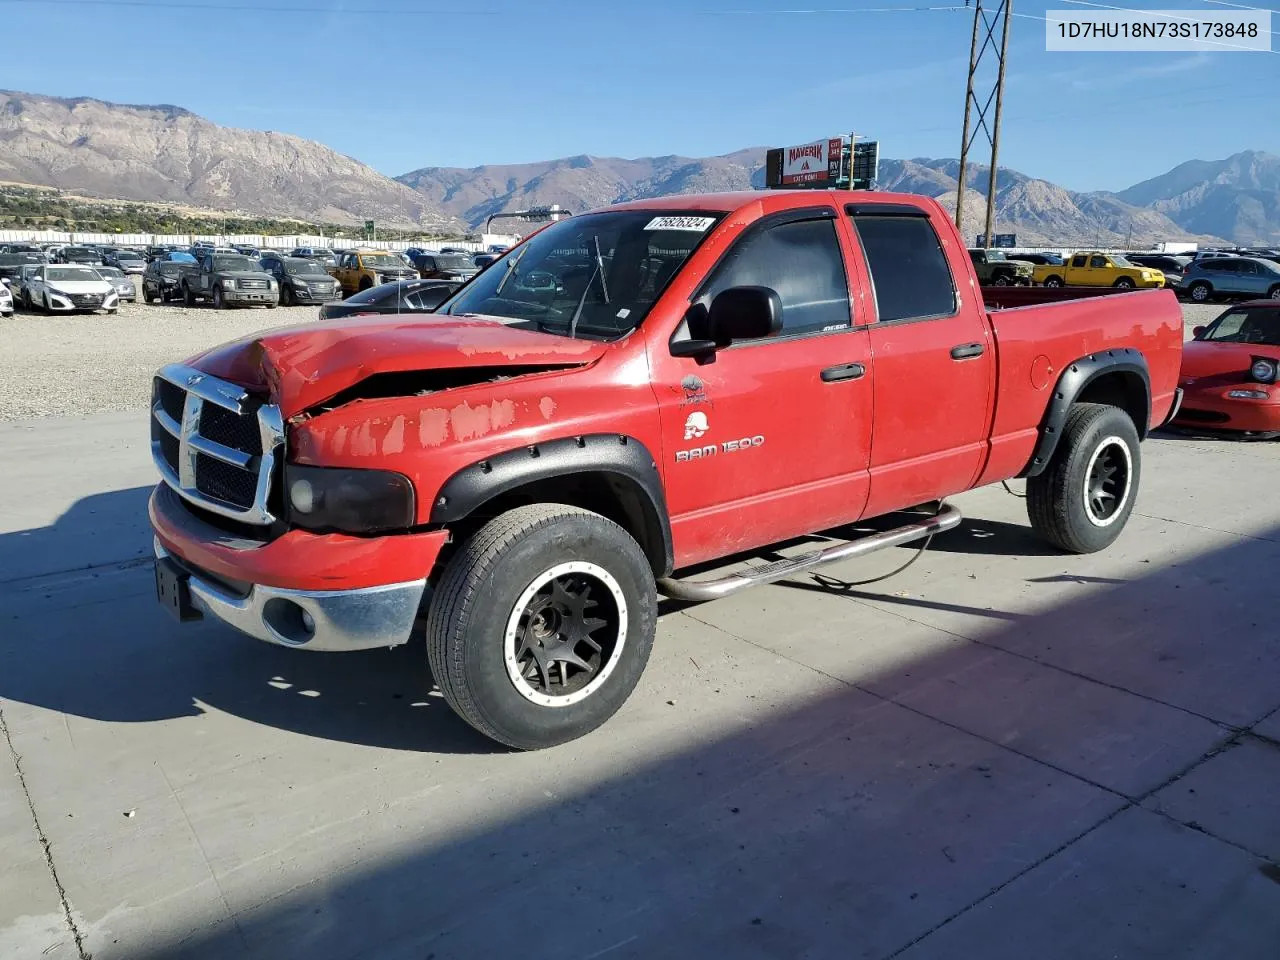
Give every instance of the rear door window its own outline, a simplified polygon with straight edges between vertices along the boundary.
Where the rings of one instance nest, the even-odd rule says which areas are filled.
[[[875,293],[878,321],[883,322],[936,318],[954,315],[958,306],[954,278],[936,233],[926,217],[858,215],[853,220],[870,272]]]

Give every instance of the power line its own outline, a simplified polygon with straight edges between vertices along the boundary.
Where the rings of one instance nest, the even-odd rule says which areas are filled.
[[[310,14],[339,13],[345,14],[426,15],[468,16],[487,17],[504,15],[500,11],[452,7],[420,8],[416,7],[380,8],[353,8],[346,5],[331,7],[318,7],[314,4],[303,6],[276,6],[260,4],[188,3],[165,2],[161,0],[0,0],[0,4],[38,6],[43,8],[55,5],[68,6],[95,7],[163,8],[169,13],[180,13],[184,11],[233,11],[280,12]]]

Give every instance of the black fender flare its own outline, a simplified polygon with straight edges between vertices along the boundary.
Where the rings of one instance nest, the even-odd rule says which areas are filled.
[[[459,470],[447,479],[438,491],[429,518],[431,524],[447,525],[464,519],[488,501],[530,483],[581,474],[602,474],[622,482],[618,492],[639,491],[638,502],[641,544],[657,577],[667,576],[675,565],[670,523],[663,485],[655,457],[639,439],[622,434],[592,434],[551,440],[498,453]]]
[[[1105,350],[1077,359],[1063,369],[1055,386],[1039,430],[1039,436],[1030,461],[1019,476],[1024,477],[1037,476],[1045,470],[1053,457],[1071,408],[1090,384],[1107,374],[1119,373],[1138,378],[1142,384],[1142,400],[1144,405],[1136,424],[1140,439],[1145,439],[1149,429],[1151,410],[1151,392],[1149,368],[1145,357],[1138,349],[1126,347]]]

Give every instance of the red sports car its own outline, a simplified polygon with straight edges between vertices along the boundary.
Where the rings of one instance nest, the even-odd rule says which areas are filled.
[[[1280,335],[1280,300],[1246,302],[1232,306],[1207,326],[1195,328],[1193,340],[1185,345],[1180,380],[1184,393],[1181,407],[1172,424],[1186,428],[1234,431],[1257,435],[1280,435]]]

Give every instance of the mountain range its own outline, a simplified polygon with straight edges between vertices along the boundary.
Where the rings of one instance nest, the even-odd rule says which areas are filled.
[[[177,202],[205,208],[343,224],[372,219],[386,225],[446,232],[478,227],[493,213],[555,203],[576,212],[629,199],[692,192],[763,188],[765,148],[758,146],[715,157],[670,156],[624,159],[583,155],[542,162],[469,168],[424,167],[392,179],[317,142],[286,134],[222,127],[177,106],[137,106],[0,91],[0,180],[65,189],[115,199]],[[1217,161],[1188,160],[1162,175],[1117,192],[1078,192],[1002,167],[997,178],[997,232],[1017,233],[1020,244],[1145,244],[1162,239],[1280,245],[1280,156],[1247,150]],[[933,196],[954,211],[959,161],[952,159],[881,160],[878,187]],[[970,165],[962,230],[968,239],[983,228],[988,169]]]

